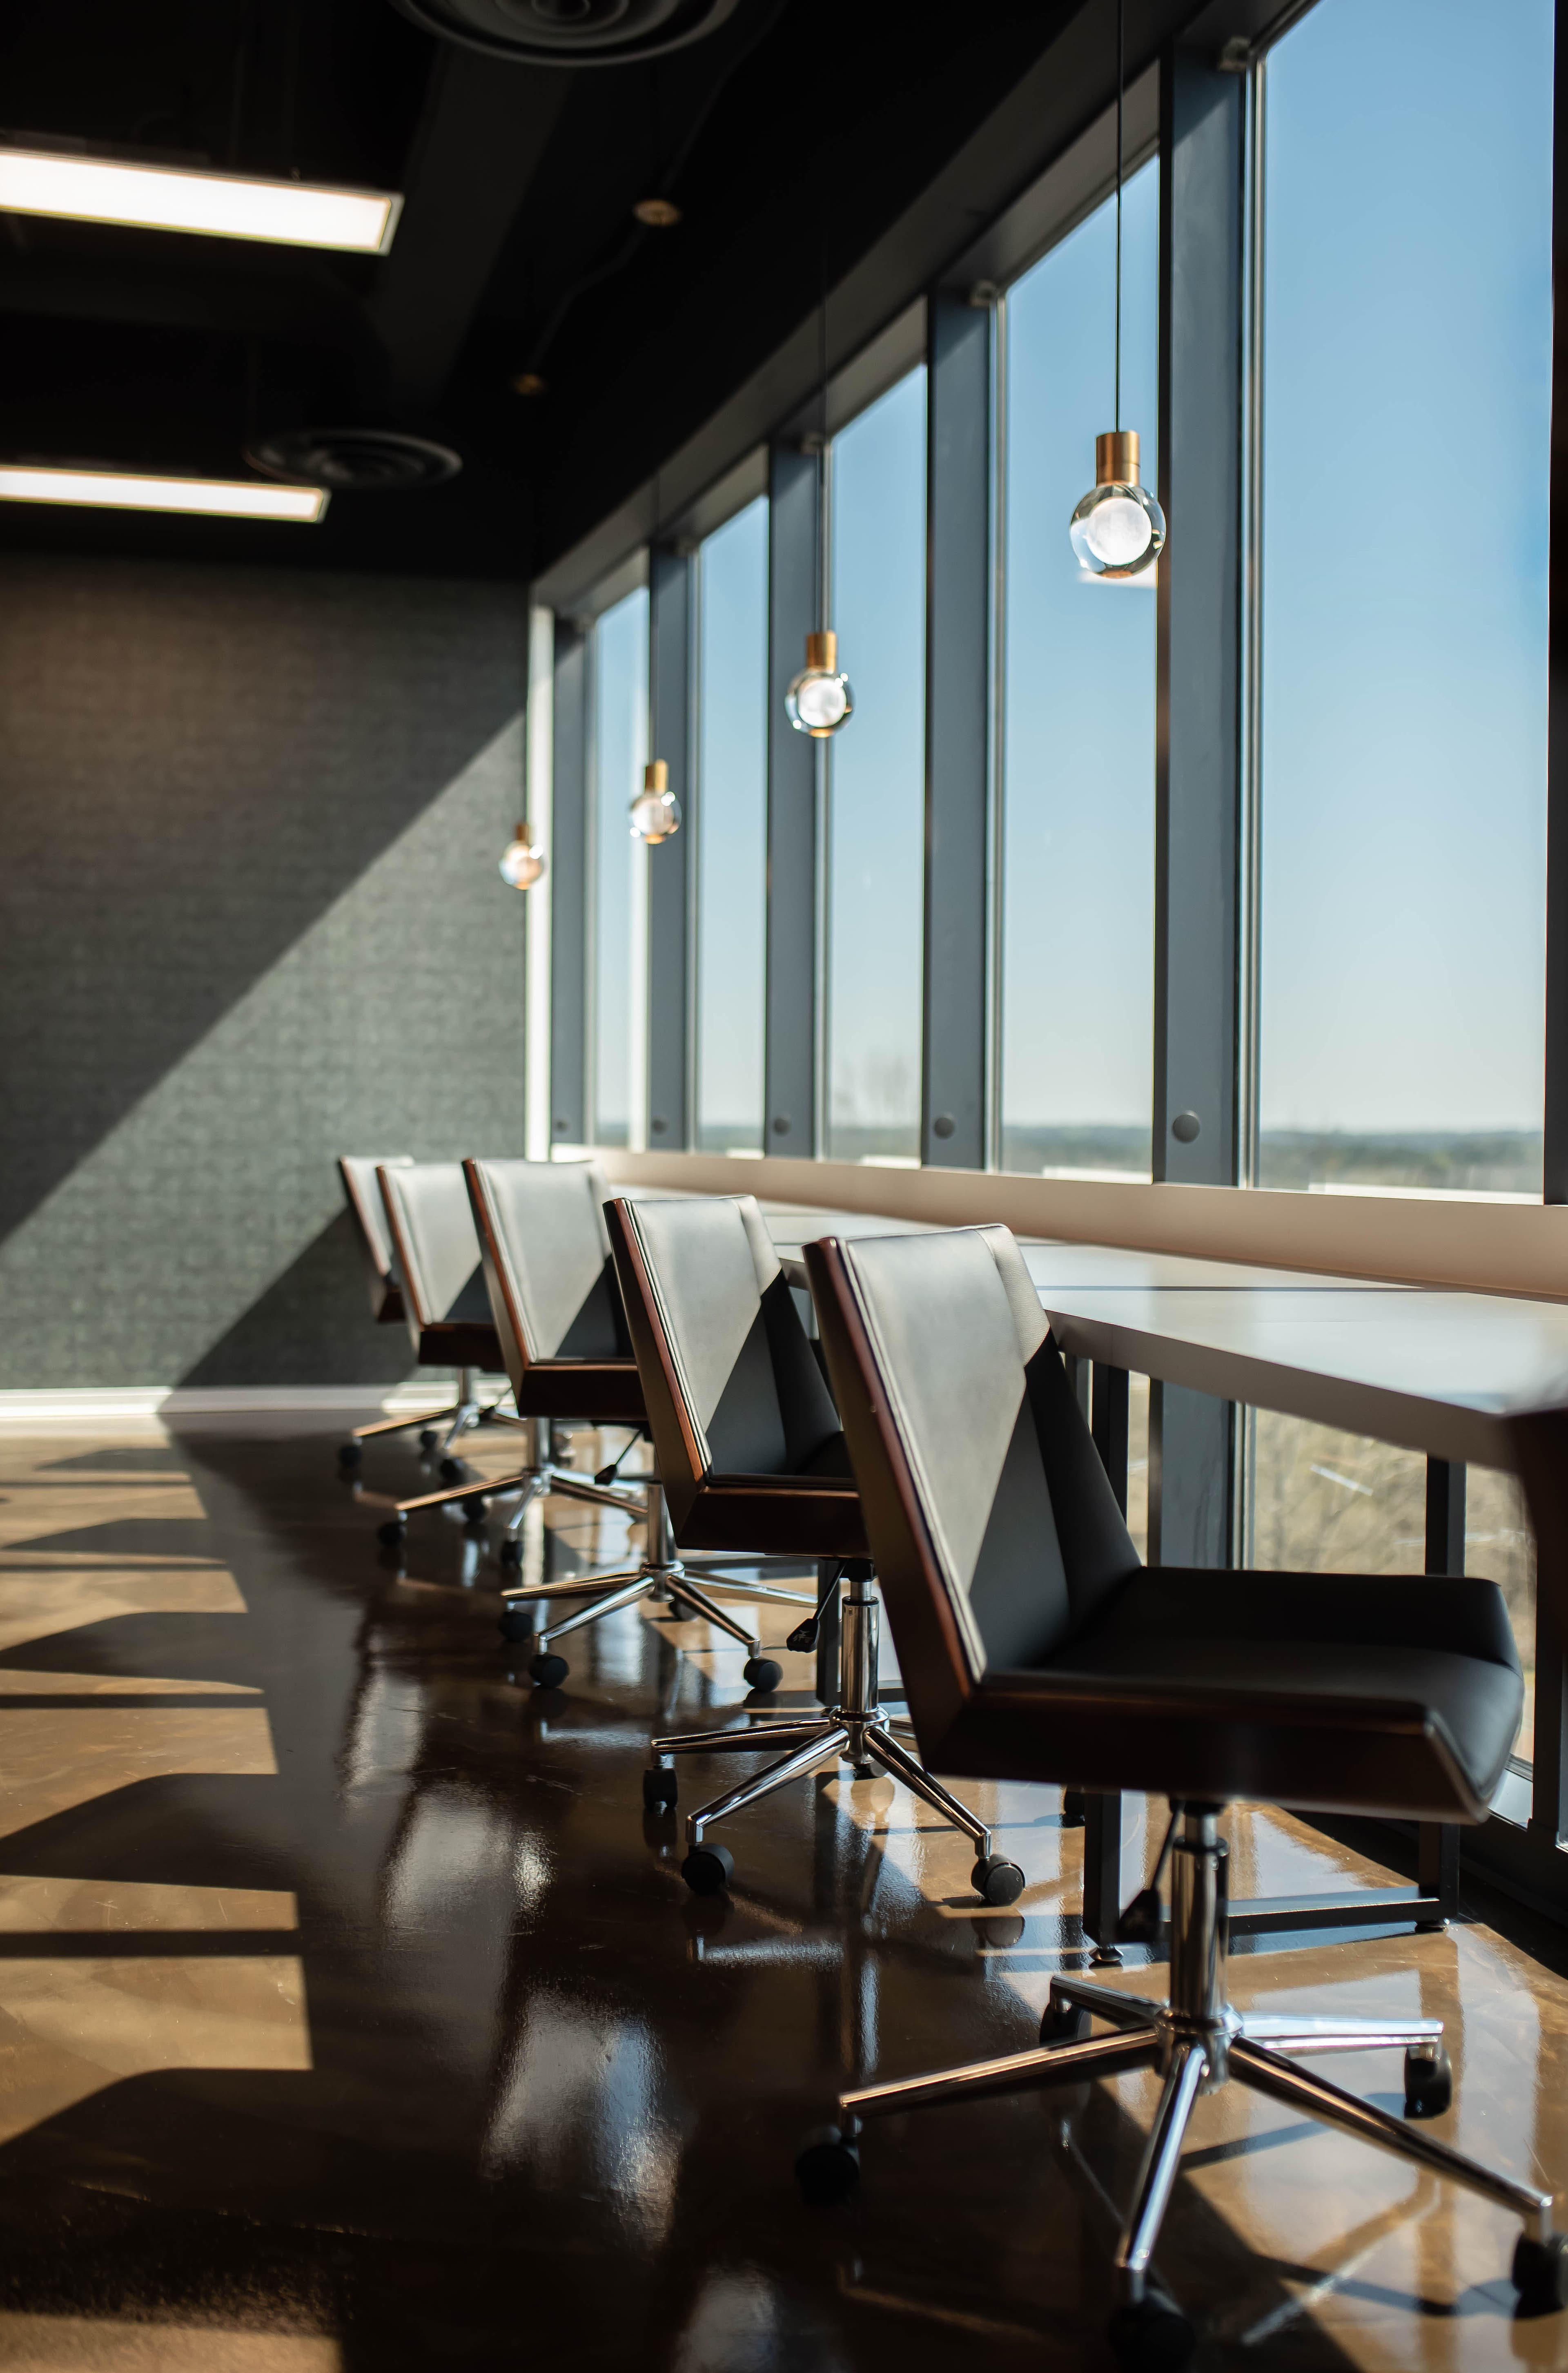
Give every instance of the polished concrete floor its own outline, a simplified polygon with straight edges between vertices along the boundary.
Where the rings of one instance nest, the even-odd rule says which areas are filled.
[[[377,1495],[421,1485],[412,1448],[381,1447],[356,1492],[335,1475],[331,1436],[247,1431],[0,1436],[0,2365],[60,2373],[297,2373],[554,2362],[698,2373],[861,2373],[861,2367],[1104,2367],[1109,2247],[1152,2108],[1151,2080],[930,2111],[869,2131],[859,2196],[830,2213],[807,2209],[790,2179],[795,2146],[848,2078],[901,2073],[1030,2044],[1051,1971],[1086,1965],[1075,1912],[1081,1845],[1050,1790],[965,1788],[1030,1881],[1014,1911],[981,1912],[968,1890],[968,1846],[889,1783],[829,1780],[789,1790],[732,1825],[733,1896],[703,1903],[685,1891],[677,1822],[643,1814],[639,1779],[651,1722],[722,1720],[741,1703],[740,1649],[645,1607],[578,1635],[565,1689],[538,1693],[497,1635],[495,1547],[436,1516],[417,1522],[401,1554],[377,1548]],[[1568,2317],[1514,2320],[1508,2218],[1237,2090],[1202,2105],[1161,2252],[1164,2279],[1203,2332],[1201,2367],[1472,2368],[1568,2364]],[[1435,2130],[1521,2177],[1568,2189],[1568,1984],[1475,1915],[1446,1935],[1324,1942],[1237,1959],[1237,1998],[1329,2011],[1438,2012],[1450,2021],[1457,2106]],[[1234,1815],[1237,1893],[1389,1880],[1387,1873],[1280,1815]],[[529,1524],[531,1567],[563,1574],[621,1557],[623,1520],[556,1501]],[[1388,2103],[1400,2085],[1393,2056],[1330,2071]],[[810,1703],[807,1660],[788,1657],[777,1704]],[[718,1761],[689,1772],[686,1801],[736,1776]],[[770,1608],[761,1628],[777,1642],[793,1618]]]

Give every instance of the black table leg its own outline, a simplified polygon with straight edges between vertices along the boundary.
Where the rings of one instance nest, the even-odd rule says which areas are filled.
[[[1129,1375],[1125,1370],[1098,1362],[1093,1364],[1091,1432],[1123,1516],[1127,1507],[1129,1422]]]
[[[1084,1866],[1082,1925],[1085,1934],[1096,1946],[1095,1961],[1121,1963],[1118,1943],[1122,1888],[1121,1852],[1121,1795],[1091,1794],[1085,1797]]]
[[[1085,1823],[1083,1925],[1085,1934],[1097,1946],[1096,1961],[1120,1962],[1118,1945],[1122,1890],[1121,1794],[1087,1794],[1081,1799]],[[1129,1378],[1127,1371],[1100,1362],[1093,1362],[1088,1410],[1093,1439],[1123,1515],[1126,1512],[1129,1416]],[[1079,1800],[1074,1790],[1074,1812]]]
[[[1467,1471],[1462,1464],[1434,1458],[1427,1458],[1424,1571],[1430,1574],[1461,1574],[1465,1568],[1466,1497]],[[1461,1836],[1458,1826],[1423,1823],[1418,1826],[1418,1887],[1421,1896],[1435,1903],[1435,1914],[1417,1923],[1423,1931],[1438,1928],[1458,1913]]]

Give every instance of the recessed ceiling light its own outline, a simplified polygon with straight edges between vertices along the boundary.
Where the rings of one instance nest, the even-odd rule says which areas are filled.
[[[326,510],[330,496],[320,487],[211,480],[110,471],[0,463],[0,500],[47,504],[249,518],[303,523],[318,523]]]
[[[398,194],[134,163],[60,153],[0,148],[0,211],[122,225],[383,255],[390,247],[402,201]]]

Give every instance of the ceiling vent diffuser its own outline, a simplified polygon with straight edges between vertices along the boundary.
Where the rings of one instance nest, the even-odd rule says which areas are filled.
[[[497,58],[540,65],[570,68],[626,64],[650,58],[705,38],[731,16],[738,0],[394,0],[402,14],[438,37]]]
[[[436,485],[454,476],[461,467],[460,456],[443,445],[394,429],[372,427],[297,429],[261,438],[249,448],[246,457],[254,467],[271,476],[345,492],[406,491]]]

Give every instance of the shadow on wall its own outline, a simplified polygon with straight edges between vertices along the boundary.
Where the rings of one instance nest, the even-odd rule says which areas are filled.
[[[179,1380],[194,1387],[343,1380],[384,1385],[418,1374],[406,1326],[376,1324],[368,1310],[364,1257],[347,1210],[337,1215]]]
[[[16,557],[0,567],[0,727],[5,738],[10,861],[0,879],[0,989],[11,1023],[1,1045],[0,1386],[379,1381],[406,1370],[406,1337],[369,1326],[357,1269],[332,1225],[341,1202],[331,1158],[339,1151],[520,1152],[523,1137],[522,911],[496,876],[495,854],[520,811],[525,600],[511,587]]]

